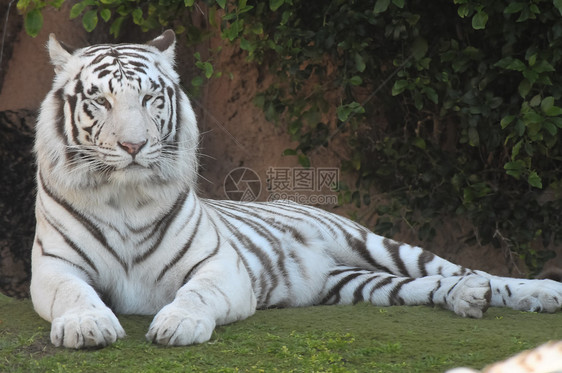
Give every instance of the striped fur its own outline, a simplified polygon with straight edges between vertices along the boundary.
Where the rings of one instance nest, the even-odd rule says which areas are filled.
[[[489,305],[553,312],[560,308],[562,284],[548,280],[526,280],[502,278],[458,266],[421,249],[386,239],[349,220],[312,207],[289,203],[245,203],[201,199],[195,194],[198,132],[193,111],[187,97],[179,88],[179,78],[173,67],[175,35],[170,30],[147,44],[98,45],[68,52],[51,36],[48,48],[57,74],[53,86],[42,105],[38,123],[35,149],[38,163],[37,228],[33,251],[31,295],[37,313],[52,323],[51,339],[55,345],[76,348],[107,345],[126,335],[114,313],[156,314],[146,338],[160,344],[183,345],[208,341],[215,326],[249,317],[258,308],[370,302],[377,305],[439,305],[463,316],[480,317]]]

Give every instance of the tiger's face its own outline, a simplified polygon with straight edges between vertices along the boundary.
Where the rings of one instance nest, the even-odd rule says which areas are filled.
[[[56,131],[45,132],[45,136],[63,144],[60,150],[50,150],[52,160],[51,169],[64,168],[75,176],[80,175],[86,184],[115,183],[163,182],[175,178],[182,169],[179,159],[189,162],[194,156],[197,139],[197,131],[194,116],[188,100],[178,87],[179,79],[173,68],[173,47],[176,36],[165,33],[160,39],[155,39],[152,45],[141,46],[131,44],[99,45],[78,50],[71,54],[53,38],[49,41],[49,50],[57,73],[51,96],[44,105],[51,105],[57,112],[54,123]],[[41,126],[38,126],[38,141],[36,149],[40,150]]]
[[[157,165],[166,145],[177,141],[174,137],[176,131],[174,114],[176,110],[173,83],[158,73],[152,65],[135,61],[134,63],[116,49],[110,47],[97,64],[86,66],[80,71],[74,85],[67,85],[64,91],[65,111],[67,132],[77,152],[89,160],[91,166],[100,170],[117,171],[148,169]]]

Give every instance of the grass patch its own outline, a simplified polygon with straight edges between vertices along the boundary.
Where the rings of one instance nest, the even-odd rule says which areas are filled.
[[[76,351],[53,347],[49,341],[50,324],[35,315],[30,300],[14,300],[0,295],[0,372],[160,372],[181,371],[204,372],[296,372],[300,371],[341,372],[441,372],[458,365],[479,368],[525,349],[534,347],[549,340],[562,339],[562,330],[552,326],[562,324],[562,313],[552,314],[525,313],[506,309],[492,308],[479,320],[461,318],[448,311],[430,307],[394,307],[382,308],[364,304],[353,306],[329,306],[258,311],[255,316],[240,322],[217,328],[211,341],[205,344],[186,347],[160,347],[146,342],[144,336],[151,321],[151,317],[133,316],[119,316],[120,321],[127,332],[128,337],[105,349]]]

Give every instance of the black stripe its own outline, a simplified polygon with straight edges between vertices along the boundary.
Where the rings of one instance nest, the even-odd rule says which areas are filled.
[[[172,133],[173,129],[177,127],[176,123],[177,119],[177,116],[175,119],[175,114],[174,101],[176,101],[176,106],[177,104],[177,100],[174,100],[174,95],[175,93],[173,88],[168,86],[166,89],[166,92],[168,96],[169,100],[170,110],[170,114],[168,122],[167,134],[165,135],[170,135],[168,134]],[[165,86],[161,78],[160,81],[163,87]]]
[[[99,271],[93,262],[79,246],[67,236],[53,219],[49,216],[44,208],[42,208],[44,217],[49,225],[62,237],[66,244],[80,256],[99,276]]]
[[[384,237],[383,241],[383,245],[389,254],[398,270],[398,275],[409,276],[409,274],[405,265],[400,256],[400,248],[402,244]]]
[[[114,65],[113,63],[106,63],[108,62],[101,64],[95,67],[92,71],[92,73],[100,72],[101,70],[104,70]],[[103,72],[105,71],[102,71]]]
[[[191,278],[193,273],[204,263],[209,259],[217,254],[219,250],[221,241],[220,242],[220,237],[217,233],[216,238],[217,236],[217,244],[214,250],[207,256],[203,259],[201,260],[193,266],[191,268],[186,274],[184,277],[182,284],[186,284],[190,279]]]
[[[371,290],[369,297],[369,299],[371,299],[376,291],[389,284],[392,283],[393,279],[396,278],[396,277],[392,275],[387,275],[389,276],[385,278],[374,286]]]
[[[354,272],[350,274],[339,280],[337,284],[330,289],[326,295],[320,302],[322,304],[328,304],[329,301],[331,305],[332,304],[336,304],[340,302],[341,298],[341,291],[343,287],[356,278],[364,274],[359,272]],[[327,276],[334,276],[340,274],[339,271],[334,271]],[[330,301],[333,297],[334,301]],[[350,271],[354,271],[353,269]]]
[[[258,295],[258,303],[263,304],[268,304],[272,292],[278,285],[278,277],[274,271],[274,267],[269,257],[265,255],[263,251],[259,250],[247,236],[240,234],[239,230],[230,223],[225,217],[218,215],[218,216],[221,221],[230,232],[230,237],[226,238],[241,258],[243,258],[243,262],[247,269],[251,274],[254,283],[258,283],[258,279],[252,271],[252,268],[246,260],[244,255],[244,251],[247,251],[253,254],[259,261],[265,270],[259,271],[260,275],[259,282],[261,290]],[[234,237],[241,244],[242,250],[234,241]]]
[[[75,95],[68,95],[67,97],[66,95],[66,100],[69,104],[70,109],[71,131],[71,136],[74,143],[75,144],[79,144],[78,133],[78,129],[75,120],[75,116],[77,100],[77,96]]]
[[[434,289],[429,293],[428,300],[428,304],[430,305],[434,305],[434,296],[435,292],[441,288],[441,280],[438,280],[436,285]]]
[[[359,285],[357,287],[353,294],[354,296],[352,303],[353,304],[358,304],[356,303],[368,300],[364,298],[363,294],[362,294],[365,287],[370,283],[375,280],[379,279],[380,276],[376,274],[373,274],[373,276],[365,280]]]
[[[426,264],[430,262],[434,259],[435,255],[429,251],[423,250],[421,254],[419,255],[418,260],[418,268],[420,272],[422,277],[424,277],[428,275],[426,268]]]
[[[397,284],[394,287],[391,291],[389,295],[389,304],[394,305],[404,305],[404,300],[400,297],[398,295],[402,287],[406,284],[411,282],[415,280],[414,278],[407,278],[402,280]]]
[[[70,204],[54,195],[49,189],[44,181],[42,173],[39,171],[39,181],[44,192],[55,202],[64,208],[68,212],[94,237],[119,263],[122,266],[126,273],[128,272],[128,266],[109,244],[106,238],[98,227],[81,213],[74,209]]]
[[[141,263],[147,259],[153,254],[154,254],[162,241],[171,224],[182,210],[185,203],[190,193],[189,191],[181,195],[180,195],[172,207],[170,211],[166,214],[165,218],[161,219],[158,223],[151,226],[152,230],[139,244],[145,243],[151,239],[157,234],[158,234],[157,238],[150,248],[141,255],[134,258],[133,261],[134,265]],[[195,209],[194,208],[188,220],[192,217]]]
[[[200,211],[199,216],[191,234],[185,245],[183,247],[174,257],[161,271],[156,280],[157,282],[161,280],[165,273],[182,259],[189,249],[190,248],[194,238],[198,232],[202,217],[203,213],[204,212]]]
[[[57,109],[56,128],[56,132],[64,145],[68,145],[68,141],[65,132],[65,121],[64,106],[65,102],[64,97],[64,90],[61,88],[55,92],[54,97],[56,99]]]
[[[46,252],[43,245],[42,241],[38,238],[36,241],[36,243],[40,249],[42,256],[48,257],[62,261],[78,269],[85,274],[87,278],[87,282],[91,284],[93,281],[91,276],[85,268],[67,259],[57,255]],[[93,270],[97,272],[96,268],[92,267]]]
[[[387,267],[377,262],[372,256],[366,245],[366,237],[367,233],[362,233],[361,239],[358,239],[352,236],[346,231],[342,231],[347,241],[349,246],[353,251],[357,253],[366,261],[373,267],[377,270],[382,271],[388,273],[393,273]]]

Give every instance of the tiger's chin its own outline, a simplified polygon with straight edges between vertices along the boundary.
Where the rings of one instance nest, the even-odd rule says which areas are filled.
[[[108,175],[107,182],[110,184],[120,186],[128,186],[132,185],[139,186],[150,184],[160,184],[165,182],[160,174],[150,167],[146,167],[136,163],[133,163],[121,169],[115,169]]]

